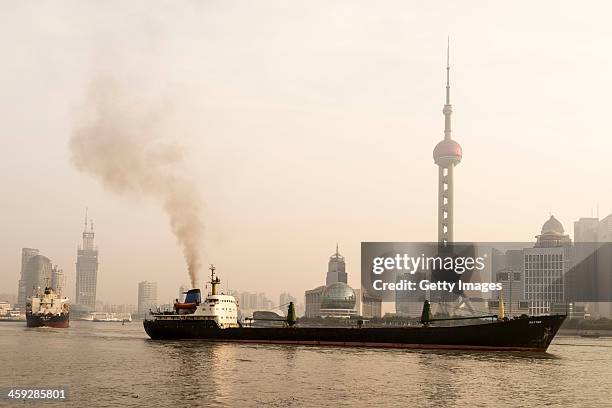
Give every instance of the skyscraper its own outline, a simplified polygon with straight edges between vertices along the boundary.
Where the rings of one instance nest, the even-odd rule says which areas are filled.
[[[537,240],[533,248],[527,248],[523,249],[524,259],[524,280],[525,296],[529,304],[529,313],[533,315],[549,314],[558,304],[563,304],[565,299],[564,290],[564,276],[571,267],[572,257],[572,246],[570,236],[565,234],[563,226],[553,215],[543,224],[540,235],[535,236]]]
[[[157,283],[155,282],[143,281],[138,284],[138,314],[141,316],[145,316],[149,310],[157,307]]]
[[[184,302],[186,297],[186,293],[189,289],[190,288],[186,285],[181,285],[179,288],[178,301],[182,303],[183,302]]]
[[[598,242],[612,242],[612,214],[611,214],[601,220],[598,218],[580,218],[578,221],[574,222],[574,242],[589,242],[593,243]]]
[[[328,270],[326,278],[326,285],[330,285],[332,283],[340,282],[347,283],[347,277],[345,259],[342,255],[339,254],[338,247],[338,243],[336,246],[336,251],[330,258],[328,264]]]
[[[97,279],[98,265],[98,251],[94,244],[94,240],[95,234],[93,230],[93,222],[90,222],[90,230],[87,229],[87,212],[85,216],[84,230],[82,234],[82,244],[77,251],[76,276],[76,303],[91,311],[95,310],[96,300]]]
[[[65,279],[64,275],[63,270],[58,267],[58,265],[54,265],[52,269],[51,276],[51,286],[55,292],[59,294],[63,294],[63,291],[65,283]]]
[[[293,302],[297,307],[297,299],[290,294],[288,293],[281,293],[279,297],[279,308],[284,307],[285,307],[291,302]]]
[[[462,158],[462,148],[457,142],[451,139],[451,122],[452,106],[450,102],[450,72],[449,45],[447,45],[446,90],[446,101],[443,109],[443,113],[445,118],[444,139],[436,145],[433,152],[433,156],[435,163],[439,167],[438,171],[439,175],[438,198],[438,242],[444,244],[452,242],[454,237],[453,230],[453,179],[454,167],[459,164]]]
[[[17,305],[21,308],[25,308],[26,303],[27,299],[31,294],[31,286],[28,291],[28,279],[26,271],[27,265],[30,259],[35,256],[39,254],[39,250],[32,248],[22,248],[22,255],[21,264],[20,279],[18,285],[18,294]]]
[[[38,254],[29,258],[23,270],[24,294],[25,298],[24,305],[31,296],[37,293],[38,289],[43,289],[46,287],[51,285],[52,275],[52,265],[50,259],[42,255]]]
[[[612,292],[612,242],[612,213],[601,220],[597,217],[581,218],[574,223],[574,234],[576,263],[574,269],[567,274],[565,286],[567,300],[587,302],[588,310],[592,317],[603,317],[612,318],[612,302],[610,296]]]

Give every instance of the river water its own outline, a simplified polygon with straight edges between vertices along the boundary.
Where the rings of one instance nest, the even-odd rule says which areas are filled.
[[[612,338],[599,339],[557,336],[547,353],[419,351],[286,345],[261,345],[188,341],[152,341],[146,336],[141,323],[97,323],[74,321],[69,329],[26,328],[24,323],[0,323],[0,350],[1,356],[0,387],[67,388],[68,398],[63,402],[0,401],[4,406],[85,407],[188,407],[207,406],[334,407],[487,407],[491,406],[612,407]]]

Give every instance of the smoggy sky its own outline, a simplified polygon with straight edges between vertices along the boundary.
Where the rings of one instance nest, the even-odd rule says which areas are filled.
[[[86,205],[94,222],[100,257],[98,299],[115,303],[136,303],[138,281],[158,281],[160,303],[175,298],[180,284],[189,282],[186,265],[161,203],[154,196],[117,194],[74,166],[69,141],[87,111],[87,95],[95,81],[104,78],[117,82],[127,117],[140,110],[155,113],[154,132],[181,154],[180,173],[192,181],[203,202],[204,264],[215,263],[225,288],[266,292],[275,303],[283,290],[302,298],[304,290],[324,283],[328,258],[338,241],[346,258],[350,284],[358,288],[360,241],[428,241],[436,239],[437,170],[432,159],[433,146],[442,138],[446,35],[451,35],[453,135],[465,152],[455,174],[455,240],[531,241],[552,212],[571,234],[573,221],[598,209],[603,217],[612,211],[611,165],[612,139],[607,124],[612,96],[610,2],[445,2],[267,1],[127,2],[113,1],[35,2],[3,1],[0,5],[0,171],[0,293],[17,293],[21,247],[36,247],[66,271],[68,295],[73,296],[76,257]]]

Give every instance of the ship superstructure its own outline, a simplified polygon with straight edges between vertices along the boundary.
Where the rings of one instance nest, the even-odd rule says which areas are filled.
[[[211,291],[202,302],[200,289],[192,289],[186,292],[186,296],[184,302],[174,301],[174,312],[164,312],[152,313],[153,320],[163,321],[205,321],[217,326],[222,329],[235,327],[239,327],[238,320],[238,305],[235,297],[218,292],[217,288],[221,282],[219,278],[215,276],[215,267],[211,265],[210,269],[211,273],[210,278]]]
[[[62,297],[51,288],[47,286],[42,293],[38,290],[35,295],[28,299],[26,307],[26,319],[28,327],[40,327],[45,326],[61,328],[69,327],[69,317],[70,303],[68,297]]]

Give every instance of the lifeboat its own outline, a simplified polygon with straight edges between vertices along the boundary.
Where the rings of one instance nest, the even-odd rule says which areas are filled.
[[[175,301],[174,305],[174,309],[178,312],[183,311],[183,313],[186,311],[193,313],[201,302],[201,294],[200,289],[191,289],[185,293],[186,295],[184,302]]]
[[[175,310],[179,310],[196,309],[198,305],[195,303],[187,303],[175,302],[174,304],[174,308]]]

